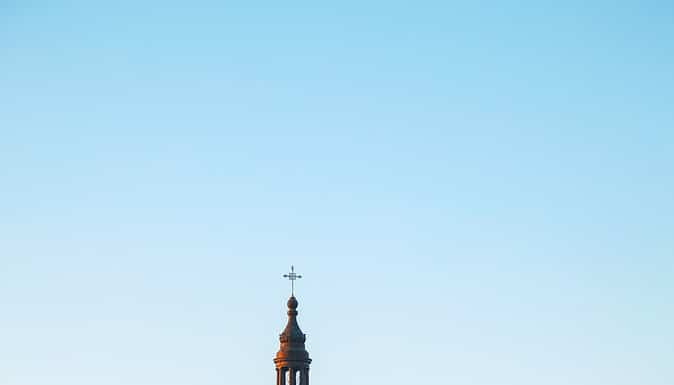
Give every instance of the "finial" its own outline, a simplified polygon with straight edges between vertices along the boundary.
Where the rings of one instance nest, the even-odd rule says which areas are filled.
[[[291,282],[291,296],[294,297],[294,281],[298,279],[302,278],[302,276],[295,273],[294,270],[294,265],[291,265],[291,269],[290,273],[282,275],[284,276],[282,277],[289,279]]]

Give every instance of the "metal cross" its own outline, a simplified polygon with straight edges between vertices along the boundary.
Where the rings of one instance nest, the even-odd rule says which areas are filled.
[[[294,281],[298,279],[302,278],[302,276],[295,273],[294,271],[294,267],[295,266],[291,265],[291,270],[289,274],[284,274],[283,276],[284,278],[288,278],[291,282],[292,297],[293,295],[294,297]]]

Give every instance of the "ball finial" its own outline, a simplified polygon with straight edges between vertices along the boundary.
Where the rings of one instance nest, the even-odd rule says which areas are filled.
[[[292,310],[293,310],[297,309],[298,305],[298,303],[297,299],[293,296],[291,296],[288,301],[287,304],[288,308]]]

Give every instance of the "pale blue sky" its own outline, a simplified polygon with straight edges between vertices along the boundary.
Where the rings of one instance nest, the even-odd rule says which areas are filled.
[[[285,320],[284,308],[290,287],[280,278],[292,262],[305,277],[298,285],[300,319],[313,359],[312,384],[599,385],[670,385],[674,383],[674,278],[674,56],[674,7],[667,1],[465,2],[315,2],[5,1],[0,10],[0,385],[270,385],[274,382],[273,358]]]

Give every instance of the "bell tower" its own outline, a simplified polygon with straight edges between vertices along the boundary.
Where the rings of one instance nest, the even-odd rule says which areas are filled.
[[[297,320],[298,310],[297,312],[298,302],[294,295],[294,280],[302,277],[294,273],[294,268],[291,266],[291,273],[283,276],[290,279],[293,284],[293,291],[287,303],[288,309],[288,321],[286,326],[279,338],[280,342],[280,348],[274,359],[276,370],[276,385],[309,385],[309,369],[311,361],[309,354],[305,347],[306,336],[299,327]]]

